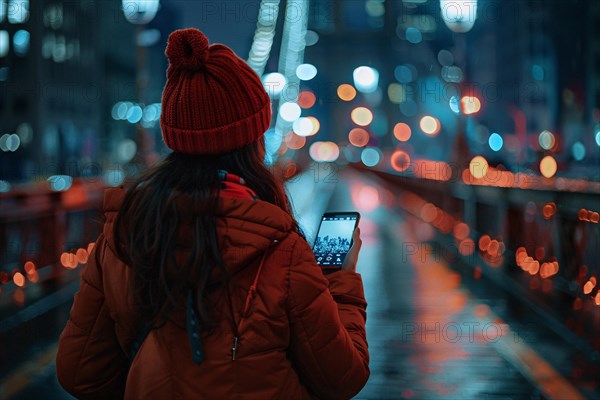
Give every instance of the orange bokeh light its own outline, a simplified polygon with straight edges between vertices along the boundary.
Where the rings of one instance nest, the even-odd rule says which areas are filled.
[[[357,147],[363,147],[367,145],[370,139],[370,135],[365,129],[359,128],[355,128],[350,131],[348,136],[349,142],[353,145]]]
[[[545,219],[550,219],[556,212],[557,208],[555,203],[553,202],[551,202],[544,205],[542,212]]]
[[[499,242],[496,240],[491,240],[487,248],[487,253],[493,256],[494,256],[498,254],[499,246]]]
[[[412,132],[410,126],[405,123],[399,123],[394,126],[393,133],[396,139],[402,142],[405,142],[409,140],[411,136]]]
[[[430,222],[434,221],[438,214],[437,207],[431,203],[426,203],[422,208],[420,214],[422,219],[426,222]]]
[[[540,276],[543,278],[547,278],[554,275],[558,273],[559,269],[559,266],[557,262],[544,262],[540,268]]]
[[[36,267],[34,263],[30,261],[27,261],[24,265],[24,270],[29,274],[35,271],[36,269]]]
[[[454,226],[453,233],[456,239],[461,240],[465,239],[469,236],[470,230],[468,225],[462,222],[461,222],[459,223],[458,223]]]
[[[343,84],[338,87],[337,92],[338,95],[341,100],[346,101],[351,101],[355,98],[357,94],[356,89],[351,85],[347,84]]]
[[[483,251],[487,252],[488,246],[490,245],[491,239],[489,235],[484,235],[480,237],[479,242],[479,248],[482,252]]]
[[[583,293],[586,294],[590,294],[593,289],[594,289],[595,285],[595,284],[593,281],[589,280],[584,284],[583,289]]]
[[[409,168],[411,160],[409,155],[406,151],[400,150],[396,150],[391,156],[390,161],[392,168],[397,171],[400,172],[406,171]]]
[[[530,274],[531,275],[535,275],[538,273],[540,269],[540,265],[539,261],[535,260],[531,260],[533,261],[530,261],[528,271]]]
[[[76,254],[76,258],[79,263],[83,264],[87,263],[88,258],[88,254],[86,249],[81,248],[77,250]]]
[[[477,97],[473,96],[465,96],[461,98],[460,103],[461,111],[466,115],[475,114],[481,110],[481,102]]]
[[[24,286],[25,282],[25,276],[21,273],[20,272],[16,272],[13,276],[13,281],[16,286],[20,287]]]
[[[557,163],[555,159],[551,156],[545,156],[541,161],[539,166],[541,174],[545,177],[547,178],[551,178],[552,177],[556,174],[557,170]]]
[[[469,166],[469,170],[472,176],[477,179],[481,179],[487,175],[489,165],[487,161],[484,157],[480,156],[475,156],[470,162]]]
[[[336,143],[328,141],[323,141],[319,142],[315,142],[310,146],[309,150],[309,154],[314,161],[321,162],[333,162],[337,160],[340,154],[340,150],[338,145]]]
[[[73,269],[78,266],[77,265],[77,260],[75,254],[66,252],[62,252],[60,260],[61,260],[61,264],[66,268]]]
[[[288,148],[295,150],[301,149],[306,143],[306,137],[301,136],[292,131],[288,133],[285,137],[285,144],[286,144]]]
[[[316,97],[314,93],[310,91],[305,90],[305,91],[300,92],[297,102],[300,107],[304,109],[308,109],[314,106],[316,102]]]

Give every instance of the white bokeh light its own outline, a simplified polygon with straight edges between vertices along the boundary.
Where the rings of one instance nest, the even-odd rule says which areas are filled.
[[[295,103],[291,102],[286,102],[281,105],[279,110],[279,114],[281,118],[288,122],[292,122],[296,120],[300,117],[301,113],[301,109],[299,105]]]
[[[278,98],[284,89],[287,84],[287,80],[285,76],[278,72],[269,73],[264,75],[262,79],[263,85],[265,89],[271,98]]]
[[[454,32],[461,33],[465,33],[472,29],[475,23],[477,16],[477,0],[440,0],[440,6],[442,18],[447,27]]]
[[[376,91],[379,83],[379,73],[376,69],[366,66],[357,67],[353,72],[354,85],[359,92],[366,93],[371,93]]]
[[[313,128],[313,122],[308,118],[303,117],[305,118],[299,118],[293,122],[293,130],[297,135],[305,137],[311,135]]]
[[[156,15],[160,5],[158,0],[122,0],[122,9],[126,18],[130,23],[137,24],[146,24],[152,21]]]
[[[317,74],[317,69],[314,65],[310,64],[302,64],[298,66],[296,70],[296,74],[300,80],[307,81],[308,81],[314,78]]]

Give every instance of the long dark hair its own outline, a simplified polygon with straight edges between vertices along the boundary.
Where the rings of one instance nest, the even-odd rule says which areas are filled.
[[[206,290],[214,269],[218,267],[222,280],[229,280],[220,252],[216,229],[216,213],[219,196],[219,183],[218,170],[223,169],[243,177],[260,198],[281,208],[292,217],[293,229],[304,237],[303,233],[293,216],[291,206],[283,186],[283,180],[271,171],[264,163],[264,137],[260,140],[237,150],[225,154],[204,156],[170,153],[167,157],[136,180],[128,190],[114,225],[115,249],[117,257],[133,269],[129,289],[140,317],[151,327],[159,327],[168,321],[171,312],[189,289],[195,289],[199,315],[205,326],[213,326],[213,315],[208,304]],[[177,262],[175,248],[181,217],[175,200],[182,195],[189,196],[198,211],[191,219],[191,243],[187,258],[183,263]]]

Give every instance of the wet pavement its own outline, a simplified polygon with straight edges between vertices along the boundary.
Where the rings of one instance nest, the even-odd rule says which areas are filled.
[[[361,196],[360,188],[367,183],[377,190],[377,183],[355,175],[341,174],[338,184],[321,182],[310,173],[288,187],[309,239],[314,235],[320,215],[325,211],[345,211],[358,209],[362,216],[360,225],[363,243],[357,270],[362,274],[368,306],[367,330],[371,359],[371,378],[356,399],[538,399],[542,398],[573,399],[584,398],[576,387],[564,378],[541,354],[552,354],[552,348],[540,352],[534,344],[539,344],[539,332],[533,326],[510,320],[510,300],[485,280],[471,281],[465,272],[450,263],[439,248],[427,241],[421,241],[420,232],[428,228],[420,221],[408,214],[379,207],[373,196]],[[47,312],[0,334],[3,355],[0,378],[0,398],[15,399],[72,399],[58,385],[53,368],[57,337],[68,313],[70,302],[66,301]],[[588,398],[598,398],[593,392]]]

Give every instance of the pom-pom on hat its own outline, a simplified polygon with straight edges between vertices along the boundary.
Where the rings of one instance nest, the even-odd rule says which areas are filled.
[[[165,53],[169,61],[166,84],[163,91],[160,123],[165,144],[175,152],[191,154],[216,154],[225,153],[245,146],[259,139],[271,125],[271,106],[270,99],[258,75],[227,46],[220,44],[209,45],[208,38],[200,31],[193,28],[174,31],[169,37]]]

